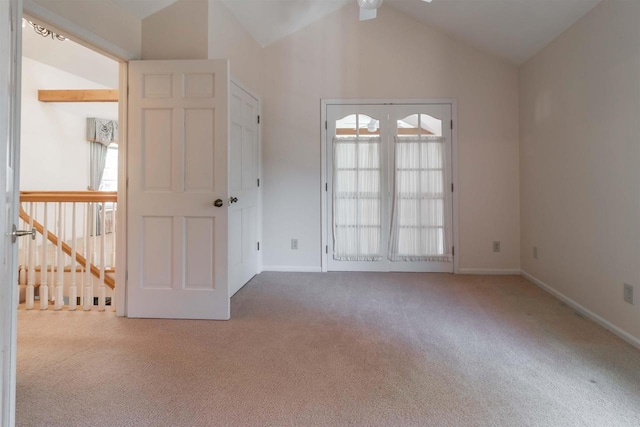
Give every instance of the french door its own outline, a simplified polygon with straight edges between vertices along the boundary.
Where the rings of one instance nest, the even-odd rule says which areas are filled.
[[[408,271],[453,272],[452,229],[452,133],[451,104],[426,104],[358,105],[328,104],[327,109],[327,213],[329,233],[327,248],[329,271]]]

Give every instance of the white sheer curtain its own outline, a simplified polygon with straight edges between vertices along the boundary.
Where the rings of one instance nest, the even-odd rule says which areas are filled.
[[[90,142],[90,182],[89,189],[98,191],[101,183],[105,168],[108,150],[107,146],[98,142]]]
[[[417,137],[395,137],[395,165],[392,221],[389,245],[389,260],[394,261],[419,261],[452,262],[451,250],[450,203],[451,192],[446,187],[447,165],[445,159],[445,137],[419,136]]]
[[[104,174],[108,150],[108,145],[112,142],[116,142],[118,138],[118,122],[114,120],[101,119],[97,118],[87,118],[86,127],[86,133],[90,146],[90,163],[89,190],[98,191]],[[100,225],[100,212],[101,206],[95,204],[90,206],[90,215],[94,220],[91,235],[101,235]]]
[[[118,122],[115,120],[104,119],[89,117],[86,122],[86,138],[90,145],[90,181],[89,190],[99,190],[100,185],[104,172],[108,151],[107,147],[113,142],[117,142],[119,129]]]
[[[380,151],[381,139],[377,137],[336,137],[333,141],[334,150],[333,165],[333,217],[334,259],[342,261],[374,261],[382,259],[381,238],[382,234],[381,221],[381,176]]]

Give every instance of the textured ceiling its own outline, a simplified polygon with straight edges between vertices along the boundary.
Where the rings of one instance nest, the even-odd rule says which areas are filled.
[[[354,3],[357,0],[221,0],[251,34],[261,46],[265,46],[299,30],[350,3]]]
[[[447,33],[454,37],[465,41],[485,51],[490,52],[518,64],[522,63],[534,55],[598,4],[601,0],[434,0],[429,4],[416,0],[385,0],[384,7],[394,7],[422,22]]]
[[[432,4],[418,0],[385,0],[383,7],[393,7],[432,27],[437,28],[453,37],[467,42],[485,51],[519,64],[527,60],[598,4],[602,0],[433,0]],[[224,3],[260,45],[266,46],[357,0],[218,0]],[[174,2],[176,0],[110,0],[142,19]]]

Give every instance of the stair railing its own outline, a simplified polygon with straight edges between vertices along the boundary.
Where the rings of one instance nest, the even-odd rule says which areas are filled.
[[[66,302],[70,311],[76,310],[79,304],[85,311],[93,309],[96,299],[98,311],[105,311],[108,302],[115,308],[114,277],[115,265],[117,193],[92,191],[45,191],[41,192],[27,191],[21,193],[20,219],[24,222],[24,226],[37,231],[38,239],[21,239],[19,253],[19,284],[25,287],[24,307],[28,310],[35,308],[36,290],[40,309],[47,309],[52,301],[55,310],[61,310]]]

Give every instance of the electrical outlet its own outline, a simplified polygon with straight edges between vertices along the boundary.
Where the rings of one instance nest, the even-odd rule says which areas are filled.
[[[291,249],[293,250],[297,250],[298,248],[298,239],[291,239]]]
[[[538,250],[537,246],[533,246],[533,257],[534,259],[538,259]]]
[[[493,252],[495,253],[499,253],[501,249],[500,248],[500,241],[493,241]]]
[[[634,289],[632,285],[624,283],[624,301],[632,305],[634,305]]]

